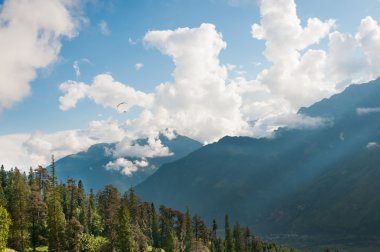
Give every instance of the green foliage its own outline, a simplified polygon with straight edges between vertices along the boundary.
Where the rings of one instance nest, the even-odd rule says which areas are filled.
[[[226,252],[234,252],[234,246],[232,234],[230,227],[228,214],[227,216],[226,214],[225,219],[225,246]]]
[[[31,236],[31,247],[35,248],[40,245],[47,245],[47,207],[46,203],[42,199],[38,185],[34,180],[30,186],[31,190],[29,201],[29,210],[28,208],[29,218],[31,223],[29,228]]]
[[[77,252],[81,251],[82,247],[82,245],[81,241],[83,233],[83,229],[84,229],[80,222],[74,218],[73,218],[66,223],[65,235],[66,237],[66,248],[68,251]]]
[[[236,248],[237,252],[272,251],[286,252],[290,251],[273,244],[269,244],[257,239],[251,240],[249,230],[236,225],[232,234],[226,217],[226,241],[216,236],[217,226],[215,220],[210,231],[200,216],[191,216],[188,210],[186,214],[161,205],[158,214],[152,203],[142,202],[135,194],[133,188],[121,198],[116,188],[112,186],[107,186],[95,196],[92,189],[88,197],[81,182],[76,185],[75,181],[69,181],[68,185],[58,183],[55,175],[55,164],[53,159],[52,168],[52,177],[45,173],[46,169],[39,167],[27,176],[20,173],[17,169],[2,173],[0,169],[1,179],[5,177],[5,187],[7,199],[6,207],[0,206],[0,245],[4,249],[9,235],[8,245],[20,251],[88,252],[134,252],[140,251],[163,252],[209,252],[230,252],[226,248],[231,245],[228,239],[232,239],[232,247]],[[16,225],[9,226],[13,217]]]
[[[28,217],[29,188],[23,176],[17,168],[13,174],[9,189],[10,195],[8,204],[9,212],[11,215],[12,221],[12,225],[10,231],[9,246],[14,249],[21,252],[25,251],[28,247],[29,241],[29,227],[30,221]]]
[[[188,252],[191,251],[192,247],[193,236],[193,232],[191,216],[190,215],[189,210],[187,207],[185,219],[186,219],[186,231],[185,242],[186,250],[184,251]]]
[[[64,242],[65,234],[65,217],[62,208],[59,189],[56,185],[55,168],[54,158],[53,157],[52,168],[52,187],[48,194],[48,236],[49,252],[59,252],[64,251],[65,245],[65,240]]]
[[[120,204],[120,196],[118,191],[115,187],[111,185],[107,185],[104,189],[98,193],[98,207],[104,229],[102,233],[110,242],[111,249],[114,250],[116,246],[117,241],[118,219],[117,217]]]
[[[128,207],[126,206],[125,202],[123,202],[120,207],[118,215],[118,233],[117,246],[120,251],[132,252],[137,251],[137,248],[135,238],[132,229],[131,219]]]
[[[2,251],[6,248],[8,236],[9,236],[9,231],[11,223],[12,222],[9,214],[5,208],[1,206],[0,207],[0,251]]]
[[[48,247],[46,246],[40,246],[35,248],[35,252],[48,252]],[[33,252],[33,248],[29,248],[28,251],[29,252]]]
[[[96,252],[103,251],[105,247],[107,247],[109,243],[109,242],[105,237],[90,235],[92,234],[83,234],[81,239],[82,247],[83,252]]]

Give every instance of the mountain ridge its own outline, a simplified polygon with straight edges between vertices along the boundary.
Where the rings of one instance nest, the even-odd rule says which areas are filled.
[[[280,129],[272,139],[254,139],[247,137],[225,137],[217,142],[203,147],[183,158],[169,164],[165,164],[153,175],[136,187],[137,192],[145,199],[181,209],[190,207],[206,218],[216,216],[221,220],[224,212],[229,213],[232,219],[239,219],[260,233],[265,234],[282,232],[287,233],[313,234],[324,233],[378,234],[375,228],[368,228],[371,219],[372,225],[380,229],[380,223],[371,210],[364,214],[360,210],[349,211],[344,215],[346,209],[350,209],[350,201],[355,200],[358,204],[366,205],[365,195],[371,195],[371,187],[363,185],[363,180],[370,184],[375,183],[380,177],[376,169],[380,148],[368,148],[369,143],[380,143],[380,113],[359,114],[357,109],[363,107],[380,107],[380,99],[377,98],[380,93],[380,79],[367,84],[353,85],[341,93],[314,104],[307,108],[301,108],[299,113],[308,116],[329,117],[333,119],[332,125],[316,129]],[[326,217],[315,212],[311,217],[301,209],[333,209],[330,216]],[[345,224],[355,212],[360,216],[351,227]],[[380,197],[375,195],[374,205],[380,212]],[[323,184],[332,185],[337,181],[340,185],[325,189]],[[344,172],[349,171],[356,176],[340,176]],[[361,186],[359,191],[349,184],[350,182]],[[349,195],[340,202],[338,195]],[[308,196],[315,199],[314,205],[309,201]],[[341,221],[337,221],[334,214],[339,214]],[[317,225],[321,218],[325,226]],[[367,169],[358,169],[361,164]],[[328,215],[329,211],[325,210],[323,214]],[[334,205],[330,206],[335,199]]]

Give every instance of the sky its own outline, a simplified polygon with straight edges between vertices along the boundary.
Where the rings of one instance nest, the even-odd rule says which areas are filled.
[[[0,161],[8,169],[15,166],[25,170],[32,166],[48,164],[52,153],[58,158],[84,150],[94,144],[104,142],[120,142],[109,154],[119,161],[121,169],[138,169],[122,158],[132,154],[140,158],[145,167],[147,157],[171,155],[170,150],[157,138],[161,133],[173,138],[177,134],[188,136],[205,144],[213,142],[227,135],[237,136],[268,137],[280,126],[296,127],[319,127],[327,122],[322,118],[310,118],[296,114],[298,109],[340,92],[351,83],[362,83],[377,78],[380,74],[380,0],[329,1],[325,0],[118,0],[6,0],[0,2]],[[134,139],[149,138],[147,146],[135,145]]]

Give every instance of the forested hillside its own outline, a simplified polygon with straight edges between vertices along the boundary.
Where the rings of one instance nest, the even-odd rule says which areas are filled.
[[[224,224],[219,225],[215,222],[205,223],[200,216],[196,215],[191,216],[188,209],[185,213],[161,205],[157,210],[152,203],[143,202],[136,196],[133,188],[121,195],[116,187],[109,185],[96,193],[92,190],[86,195],[83,183],[70,178],[64,182],[59,182],[56,176],[56,167],[53,159],[51,175],[46,168],[40,167],[34,170],[30,170],[29,174],[21,173],[17,168],[6,172],[2,165],[0,172],[0,252],[7,247],[21,252],[28,251],[87,251],[91,252],[100,251],[124,252],[133,251],[201,251],[232,252],[269,251],[296,251],[276,245],[264,242],[250,232],[249,228],[241,227],[239,223],[231,224],[226,214]]]

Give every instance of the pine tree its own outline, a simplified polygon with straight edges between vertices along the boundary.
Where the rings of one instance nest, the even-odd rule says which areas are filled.
[[[210,235],[211,245],[210,243],[212,252],[215,252],[216,251],[218,239],[217,238],[217,231],[218,227],[217,223],[215,219],[213,219],[212,229]]]
[[[1,206],[0,207],[0,247],[0,251],[3,251],[6,247],[9,234],[9,231],[11,223],[12,222],[9,214],[5,208]]]
[[[129,200],[128,198],[129,203],[130,215],[131,215],[132,223],[137,223],[138,221],[138,212],[139,202],[139,198],[136,196],[134,187],[131,187],[129,190]]]
[[[132,228],[132,223],[131,218],[128,207],[125,201],[124,200],[121,204],[118,214],[118,227],[117,229],[118,231],[117,246],[119,250],[119,251],[132,252],[137,251],[136,244],[133,233]]]
[[[4,190],[7,185],[7,174],[3,165],[1,165],[0,172],[0,185],[3,189]]]
[[[160,240],[159,225],[158,216],[157,216],[155,208],[153,203],[151,204],[152,218],[152,233],[153,247],[158,248],[160,247]]]
[[[18,169],[15,169],[12,181],[10,185],[10,194],[9,201],[8,205],[12,220],[12,225],[10,230],[10,234],[9,243],[10,247],[16,250],[21,252],[25,251],[28,247],[29,239],[29,230],[28,205],[29,189],[23,176]]]
[[[79,220],[81,224],[83,227],[85,233],[88,233],[89,231],[87,214],[88,210],[88,202],[86,194],[84,188],[82,180],[79,180],[78,184],[77,203],[79,211]]]
[[[77,198],[78,198],[77,194],[77,190],[76,181],[72,178],[68,178],[67,181],[68,199],[68,219],[70,220],[74,217],[78,218],[78,216],[76,216],[77,202]]]
[[[99,236],[103,230],[102,220],[100,215],[99,214],[97,209],[95,196],[93,192],[93,189],[91,189],[90,192],[88,205],[87,214],[88,223],[89,229],[89,233],[95,235],[95,236]]]
[[[82,243],[81,241],[83,233],[83,227],[79,221],[74,217],[66,223],[65,233],[66,241],[66,250],[72,252],[80,252],[82,249]]]
[[[120,198],[119,193],[117,189],[111,185],[107,185],[104,189],[98,193],[98,197],[99,211],[101,218],[103,222],[104,229],[103,234],[105,237],[109,239],[111,248],[113,250],[116,248],[118,220],[117,216],[120,203]]]
[[[64,216],[60,200],[60,193],[57,186],[55,171],[55,164],[54,157],[52,157],[52,169],[51,188],[48,194],[48,230],[49,252],[59,252],[64,251],[65,245],[64,239],[65,235],[64,236],[65,230],[65,216]]]
[[[31,244],[34,252],[37,246],[43,244],[43,241],[47,239],[46,237],[45,230],[47,218],[47,207],[46,203],[42,199],[38,186],[35,181],[31,186],[31,192],[29,200],[29,218],[31,222],[30,230],[31,236]]]
[[[234,231],[234,247],[236,252],[243,252],[244,250],[244,239],[241,230],[240,224],[238,222],[235,226]]]
[[[189,210],[187,207],[186,214],[186,228],[185,245],[185,250],[186,252],[190,252],[192,250],[193,234],[192,222],[191,217],[189,211]]]
[[[225,246],[226,252],[234,252],[233,241],[232,233],[230,227],[228,215],[226,215],[225,218]]]
[[[0,206],[5,207],[7,206],[7,200],[3,189],[0,185]]]
[[[28,184],[30,187],[33,183],[34,185],[35,179],[35,174],[31,166],[29,171],[28,178]]]

